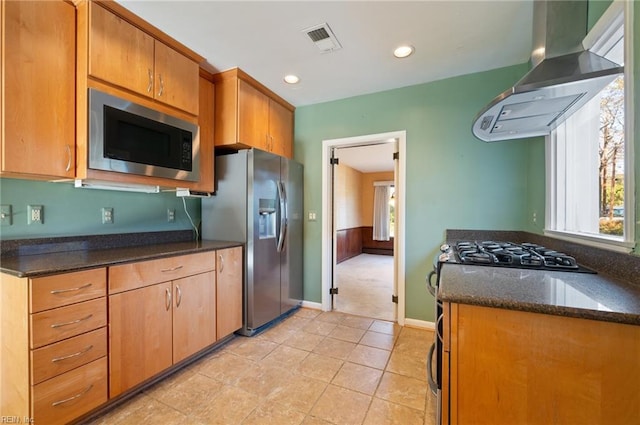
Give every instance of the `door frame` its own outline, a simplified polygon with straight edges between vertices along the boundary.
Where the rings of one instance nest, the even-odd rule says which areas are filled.
[[[374,144],[378,142],[382,143],[391,139],[396,139],[398,144],[398,151],[399,155],[395,179],[396,207],[395,205],[396,226],[394,238],[395,278],[397,285],[398,304],[397,309],[397,321],[400,326],[404,325],[405,319],[405,210],[406,154],[406,130],[344,138],[323,140],[322,153],[322,237],[321,276],[322,290],[321,295],[323,311],[329,311],[331,307],[331,298],[329,291],[331,286],[334,255],[332,242],[333,238],[333,207],[331,203],[331,193],[333,189],[331,178],[332,173],[330,160],[333,148],[358,146]]]

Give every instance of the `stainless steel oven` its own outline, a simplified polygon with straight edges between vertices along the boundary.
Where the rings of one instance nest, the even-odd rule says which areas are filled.
[[[537,244],[524,242],[519,243],[496,241],[469,241],[463,240],[450,244],[443,244],[440,248],[441,253],[434,259],[433,269],[426,278],[426,288],[434,298],[434,307],[436,320],[434,341],[429,351],[427,361],[428,381],[431,390],[437,397],[436,420],[436,425],[442,425],[442,412],[449,409],[449,405],[443,405],[442,396],[443,379],[448,379],[443,373],[442,366],[444,353],[443,336],[443,303],[439,296],[442,271],[444,267],[455,267],[461,265],[470,266],[499,267],[580,273],[595,273],[594,271],[579,264],[574,257]]]
[[[89,168],[99,170],[191,181],[199,181],[199,129],[198,125],[115,96],[93,89],[89,89]]]
[[[436,397],[436,425],[442,425],[442,381],[443,383],[442,357],[444,353],[443,348],[443,306],[438,297],[439,276],[442,264],[450,260],[451,254],[449,245],[444,244],[440,247],[441,253],[434,260],[433,270],[426,276],[426,287],[428,291],[434,298],[435,326],[434,341],[431,346],[427,358],[427,376],[430,389]],[[433,370],[435,365],[435,371]]]

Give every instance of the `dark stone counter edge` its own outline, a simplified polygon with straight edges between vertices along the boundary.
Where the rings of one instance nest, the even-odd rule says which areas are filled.
[[[91,243],[82,247],[93,246],[93,249],[72,249],[68,251],[62,251],[57,248],[50,252],[43,252],[39,250],[31,254],[25,254],[23,250],[15,249],[9,254],[4,250],[0,262],[0,272],[22,278],[28,278],[83,270],[114,265],[169,257],[194,253],[211,251],[245,245],[243,243],[230,241],[216,241],[212,240],[196,241],[190,240],[191,232],[184,233],[179,231],[172,236],[164,234],[174,232],[157,232],[160,237],[155,239],[154,235],[146,234],[140,240],[140,234],[126,234],[118,243],[117,235],[106,235],[108,239],[115,243],[106,245],[96,244],[100,239],[100,235],[91,237]],[[74,252],[78,254],[89,254],[92,258],[85,261],[67,262],[46,261],[53,256],[73,256]],[[77,247],[76,242],[82,243],[82,238],[78,237],[71,238],[55,238],[56,247],[61,243],[65,246]],[[37,246],[37,240],[30,239],[27,244]],[[19,242],[12,246],[19,248]],[[142,244],[132,243],[143,240]],[[51,243],[52,239],[47,239],[47,243]],[[60,242],[59,239],[71,239]],[[23,266],[31,262],[32,266]],[[184,235],[188,235],[186,241]]]
[[[50,237],[27,239],[0,240],[0,256],[48,254],[59,252],[80,251],[117,248],[134,247],[166,243],[186,242],[195,241],[193,230],[178,230],[174,231],[166,231],[108,234]]]
[[[455,303],[479,306],[511,310],[552,315],[565,317],[569,317],[634,325],[640,325],[640,315],[631,313],[625,313],[564,307],[547,304],[541,304],[522,302],[512,302],[505,300],[492,299],[467,296],[452,296],[450,297],[442,297],[441,300],[445,302]]]

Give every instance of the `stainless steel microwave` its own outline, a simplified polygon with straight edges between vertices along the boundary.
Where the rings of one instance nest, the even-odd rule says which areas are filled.
[[[199,127],[195,124],[151,109],[127,100],[110,95],[94,89],[89,89],[89,168],[93,169],[190,181],[199,181]]]

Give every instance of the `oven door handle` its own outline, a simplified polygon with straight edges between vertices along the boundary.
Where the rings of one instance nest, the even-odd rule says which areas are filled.
[[[436,297],[436,287],[433,283],[432,279],[435,275],[437,278],[437,272],[434,268],[427,276],[426,281],[426,287],[430,294],[434,297]]]
[[[426,367],[427,365],[427,377],[429,386],[433,394],[437,394],[438,387],[436,382],[433,377],[433,372],[432,367],[433,357],[436,347],[435,341],[431,346],[428,353]]]

